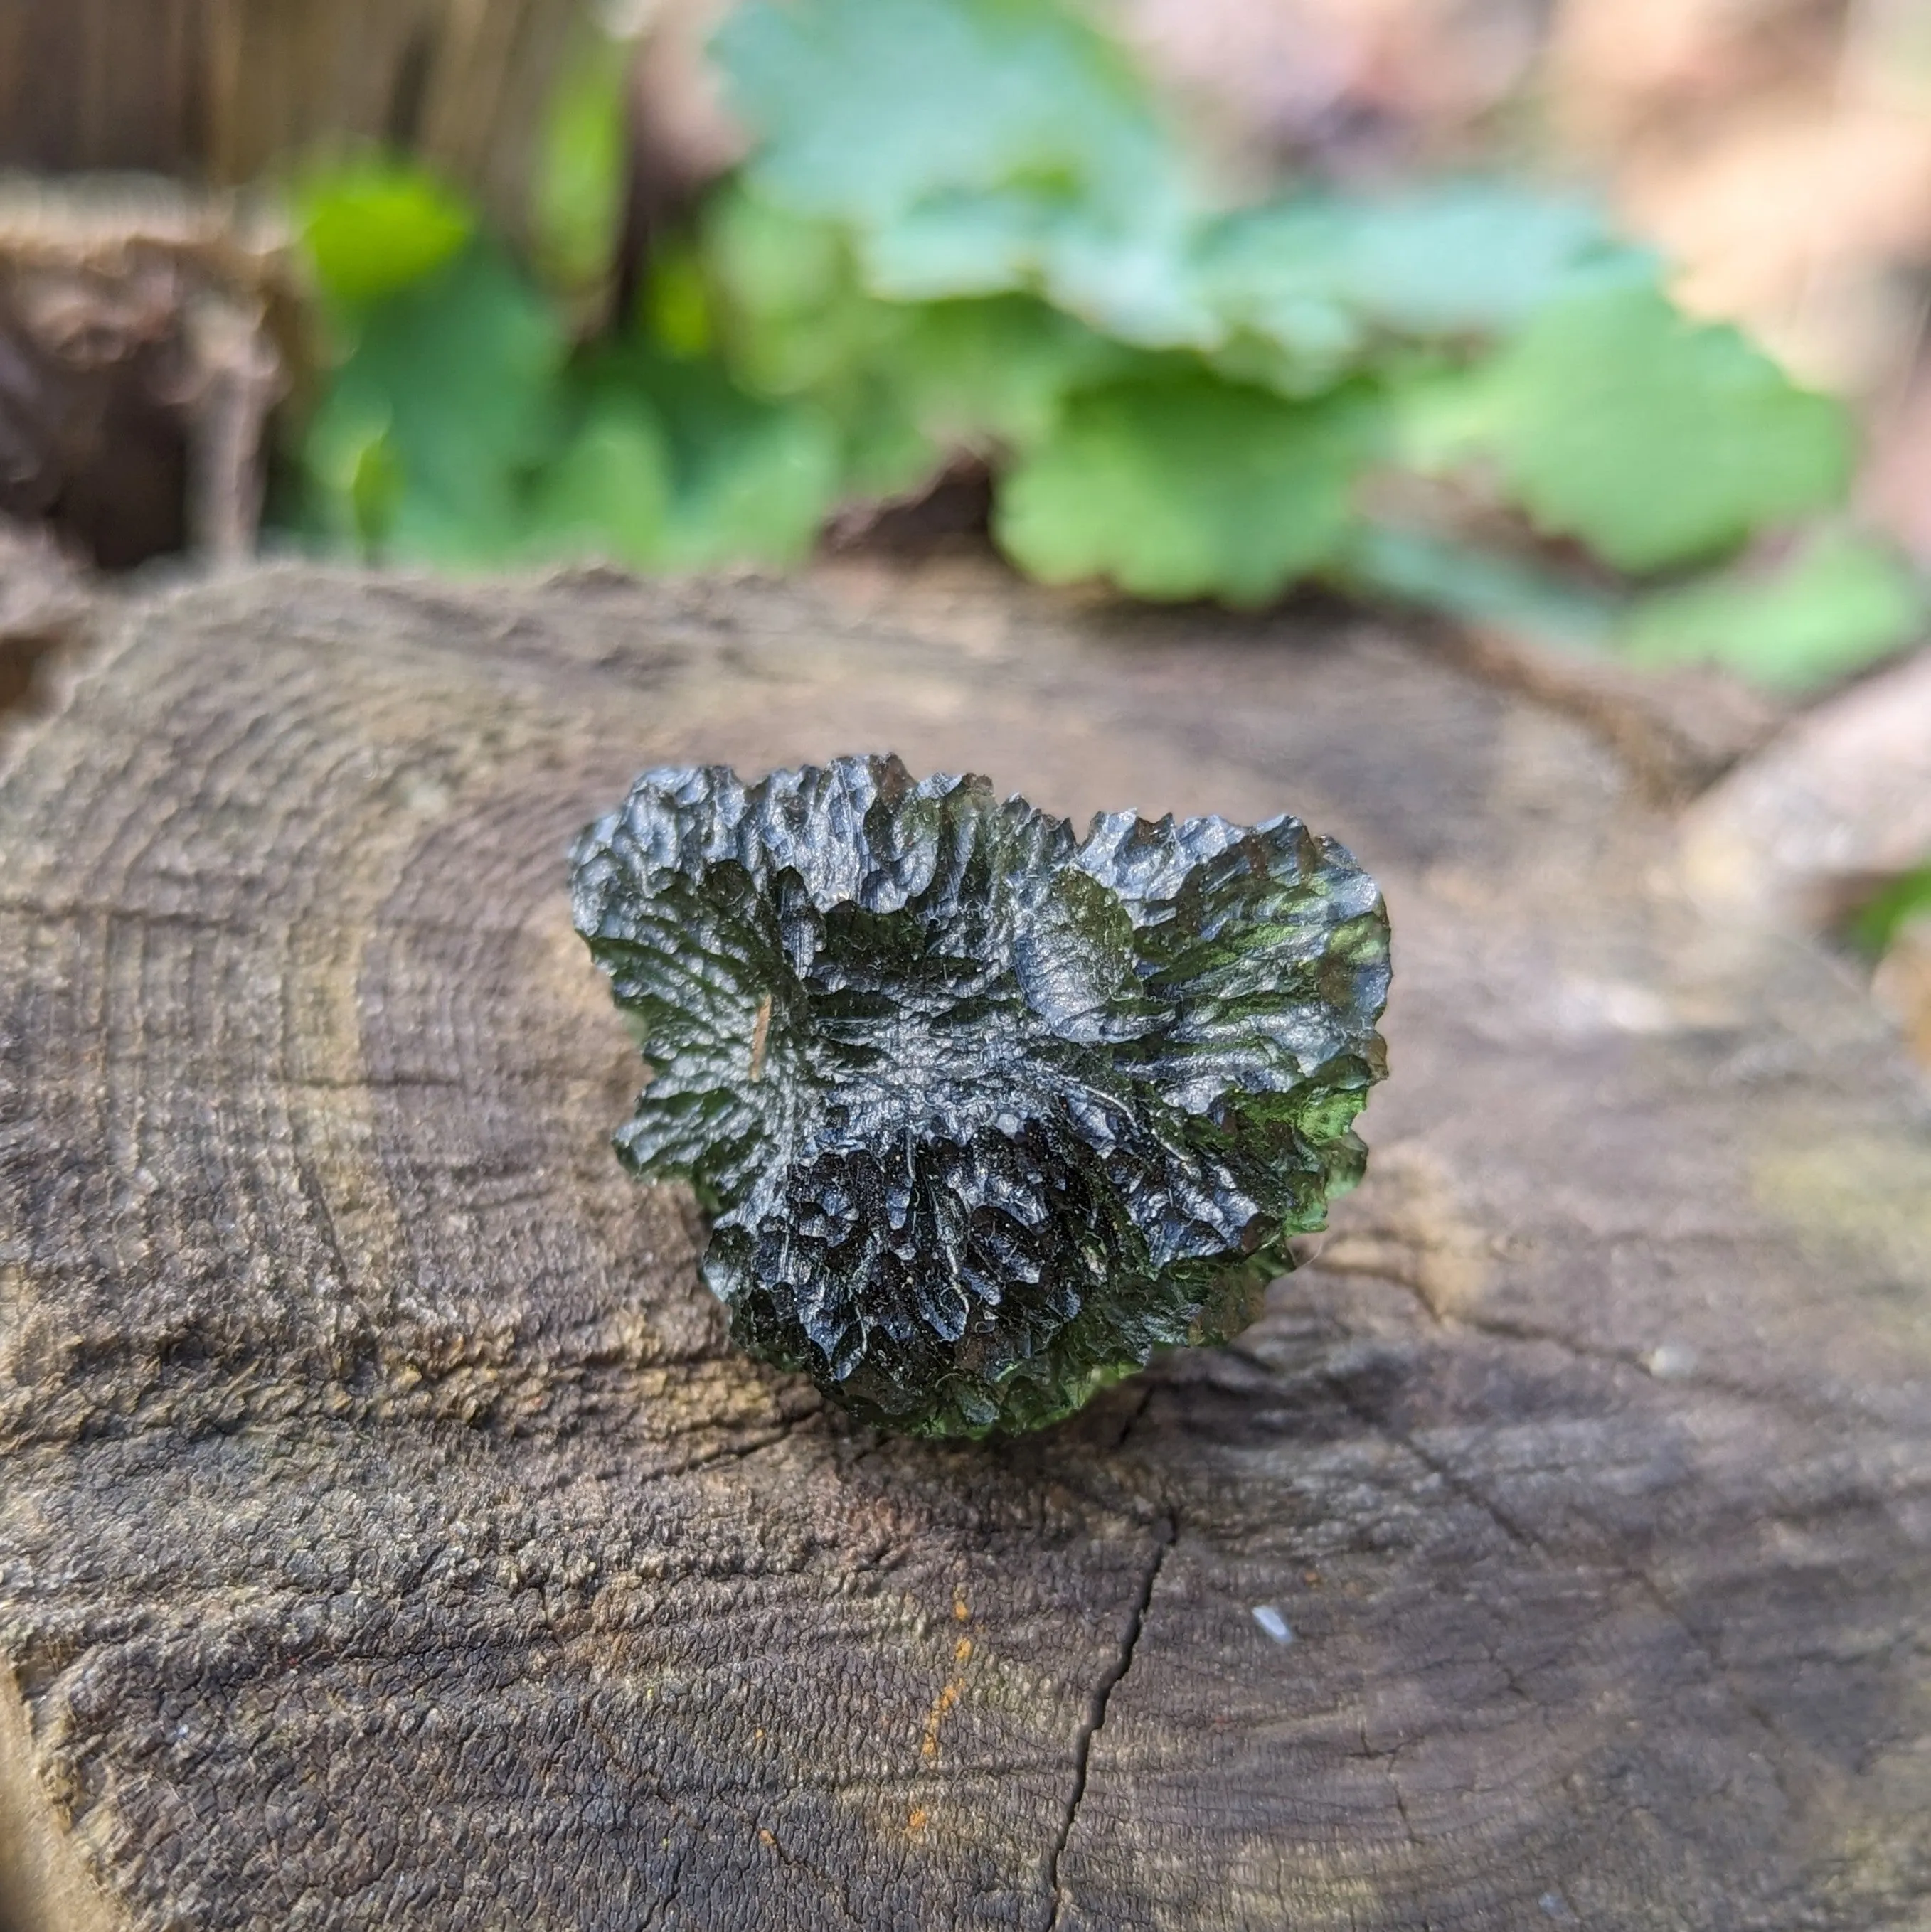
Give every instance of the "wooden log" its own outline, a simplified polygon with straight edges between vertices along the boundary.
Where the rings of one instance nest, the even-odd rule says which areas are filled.
[[[851,568],[806,584],[432,586],[281,568],[158,597],[116,620],[54,710],[0,736],[0,1827],[16,1932],[78,1928],[1845,1928],[1920,1925],[1931,1904],[1931,1135],[1889,1036],[1823,953],[1710,928],[1659,883],[1670,830],[1581,728],[1368,628],[1107,614],[977,579]],[[748,766],[877,746],[925,768],[978,768],[1059,809],[1295,810],[1347,840],[1386,884],[1398,938],[1392,1078],[1366,1116],[1375,1165],[1326,1247],[1236,1346],[1178,1355],[1035,1439],[939,1447],[879,1438],[734,1352],[692,1268],[701,1228],[688,1197],[627,1181],[605,1144],[637,1078],[633,1052],[567,922],[565,841],[647,763],[722,757]]]

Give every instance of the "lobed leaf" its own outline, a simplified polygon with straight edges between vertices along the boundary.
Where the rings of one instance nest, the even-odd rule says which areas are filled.
[[[616,394],[600,398],[559,455],[534,481],[521,544],[531,556],[545,558],[595,556],[648,568],[664,561],[673,493],[668,444],[656,416],[640,398]]]
[[[353,310],[425,280],[452,261],[475,238],[476,220],[470,206],[429,172],[410,164],[371,157],[311,175],[295,194],[295,210],[302,242],[317,282],[328,301]]]
[[[662,567],[690,568],[749,562],[793,562],[807,554],[841,494],[840,446],[836,428],[819,409],[803,402],[773,402],[746,393],[709,358],[672,356],[636,338],[603,350],[575,374],[572,386],[592,422],[625,410],[647,411],[659,441],[665,484],[656,541],[648,554],[631,560]]]
[[[1653,289],[1614,284],[1561,300],[1538,311],[1497,358],[1488,376],[1487,434],[1506,481],[1530,516],[1547,532],[1579,538],[1619,568],[1638,573],[1707,560],[1734,548],[1758,528],[1831,507],[1845,495],[1854,454],[1849,417],[1839,403],[1798,388],[1733,327],[1693,322]]]
[[[1053,432],[1022,456],[999,486],[993,529],[1002,549],[1025,569],[1050,583],[1103,577],[1133,594],[1164,600],[1212,596],[1244,606],[1263,604],[1332,555],[1352,520],[1355,486],[1375,447],[1378,414],[1369,398],[1348,392],[1304,403],[1227,382],[1204,369],[1155,365],[1138,376],[1081,392],[1070,398]]]
[[[1155,346],[1209,342],[1218,325],[1193,291],[1186,260],[1202,198],[1180,152],[1154,112],[1149,92],[1113,43],[1058,0],[805,0],[782,6],[756,0],[730,18],[713,44],[741,110],[763,138],[746,170],[752,187],[774,204],[847,226],[872,293],[905,302],[1031,291],[1126,341]]]
[[[1508,334],[1549,302],[1593,285],[1653,280],[1654,267],[1647,254],[1616,242],[1590,204],[1497,182],[1468,180],[1430,184],[1374,197],[1306,193],[1227,216],[1205,231],[1198,244],[1196,274],[1226,334],[1215,360],[1230,371],[1301,394],[1331,385],[1339,374],[1404,344],[1494,340]]]
[[[395,558],[457,566],[498,562],[521,544],[526,478],[557,447],[560,380],[566,346],[551,309],[500,254],[476,243],[431,276],[371,304],[356,321],[353,343],[309,428],[302,462],[313,520],[326,530],[356,530],[367,549]],[[386,482],[378,494],[344,504],[360,468],[344,469],[344,449],[367,449],[379,442]]]
[[[1755,564],[1650,596],[1638,604],[1625,625],[1621,646],[1633,662],[1660,667],[1689,664],[1717,664],[1773,689],[1802,692],[1831,682],[1891,654],[1923,634],[1927,614],[1923,586],[1889,547],[1845,530],[1821,532],[1770,568]]]

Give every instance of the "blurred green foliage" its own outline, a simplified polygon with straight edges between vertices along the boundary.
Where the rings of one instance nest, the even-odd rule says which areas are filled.
[[[1931,918],[1931,862],[1893,879],[1860,908],[1848,922],[1848,933],[1851,943],[1872,958],[1881,958],[1905,927],[1921,918]]]
[[[995,536],[1020,567],[1050,583],[1107,577],[1130,592],[1155,599],[1218,596],[1236,604],[1260,604],[1329,560],[1350,525],[1352,487],[1374,445],[1374,412],[1347,390],[1305,400],[1237,384],[1185,364],[1149,369],[1070,397],[1050,431],[1025,451],[1006,478],[995,511]]]
[[[330,257],[314,250],[314,268],[336,353],[332,375],[298,451],[297,532],[313,541],[374,559],[472,569],[579,556],[603,556],[642,568],[692,568],[749,559],[791,562],[807,554],[843,484],[839,435],[817,405],[770,400],[748,392],[707,353],[680,353],[642,329],[608,344],[572,344],[559,301],[487,237],[466,230],[450,254],[440,192],[399,167],[382,209],[386,260],[419,261],[414,278],[368,292],[367,274],[332,273]],[[341,233],[368,200],[368,169],[358,168],[335,202],[325,187],[311,190],[310,232]],[[404,216],[419,209],[420,232],[410,235]]]
[[[1566,296],[1540,307],[1497,356],[1485,377],[1493,448],[1508,488],[1540,528],[1578,539],[1617,568],[1639,573],[1699,562],[1733,550],[1754,532],[1836,504],[1849,483],[1852,458],[1851,428],[1840,405],[1798,389],[1733,328],[1691,324],[1654,287],[1621,286]]]
[[[1439,181],[1368,197],[1302,188],[1260,206],[1223,206],[1119,50],[1062,0],[748,0],[728,17],[713,49],[757,144],[745,166],[708,200],[689,243],[659,250],[638,310],[602,340],[572,344],[563,317],[608,268],[624,166],[620,48],[590,47],[560,88],[536,195],[536,277],[511,263],[433,182],[365,163],[305,190],[303,224],[340,356],[301,451],[302,524],[315,539],[378,556],[464,566],[596,553],[647,568],[800,558],[840,503],[915,494],[962,455],[992,470],[996,539],[1018,566],[1050,581],[1104,578],[1134,595],[1261,604],[1309,578],[1434,606],[1657,665],[1710,662],[1791,690],[1841,676],[1915,636],[1923,608],[1917,582],[1884,548],[1841,524],[1854,440],[1842,406],[1798,388],[1735,330],[1689,321],[1666,298],[1657,264],[1576,200],[1500,181]]]
[[[371,304],[428,278],[463,249],[476,232],[475,212],[438,182],[417,171],[399,169],[365,157],[338,170],[315,172],[296,190],[295,211],[303,244],[320,291],[328,303],[345,310]]]
[[[520,541],[525,477],[554,448],[566,344],[549,304],[492,244],[473,238],[455,256],[405,287],[364,302],[338,296],[338,325],[350,345],[311,425],[305,454],[315,488],[311,500],[323,530],[366,548],[446,566],[481,565],[508,552]]]
[[[530,199],[534,256],[545,280],[564,292],[596,292],[608,272],[620,229],[628,170],[629,124],[626,101],[631,50],[626,44],[599,31],[584,20],[551,94],[540,135]]]
[[[1922,613],[1921,589],[1904,565],[1887,548],[1839,526],[1812,531],[1785,556],[1752,560],[1731,569],[1712,573],[1644,600],[1626,629],[1629,655],[1638,663],[1662,664],[1701,662],[1728,668],[1770,688],[1794,692],[1868,663],[1915,633]]]

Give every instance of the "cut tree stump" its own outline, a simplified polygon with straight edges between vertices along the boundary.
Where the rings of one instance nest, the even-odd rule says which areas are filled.
[[[1581,728],[1362,626],[1108,613],[956,573],[850,566],[806,584],[644,586],[592,572],[543,586],[436,586],[283,568],[176,592],[116,616],[52,710],[0,735],[0,1796],[14,1932],[159,1928],[1206,1928],[1923,1927],[1931,1894],[1931,1126],[1893,1043],[1845,973],[1801,943],[1726,934],[1667,891],[1671,830]],[[568,924],[566,841],[650,763],[726,758],[747,768],[878,747],[923,768],[977,769],[1055,808],[1297,812],[1347,842],[1386,884],[1397,938],[1391,1079],[1367,1113],[1371,1178],[1238,1346],[1174,1356],[1046,1436],[977,1447],[882,1438],[735,1353],[693,1270],[701,1228],[687,1196],[627,1180],[606,1145],[638,1077],[627,1035]]]

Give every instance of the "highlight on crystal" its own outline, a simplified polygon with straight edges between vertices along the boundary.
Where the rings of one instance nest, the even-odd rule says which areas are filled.
[[[914,778],[896,758],[868,756],[773,773],[749,785],[721,765],[649,771],[573,850],[573,917],[635,1032],[650,1074],[614,1145],[638,1176],[689,1182],[710,1218],[703,1271],[741,1346],[767,1361],[805,1372],[861,1419],[916,1435],[977,1436],[1052,1424],[1168,1346],[1224,1340],[1252,1319],[1267,1282],[1292,1268],[1291,1237],[1325,1226],[1328,1202],[1361,1178],[1366,1154],[1352,1123],[1386,1065],[1378,1022],[1389,986],[1389,922],[1380,890],[1344,848],[1285,814],[1250,829],[1219,819],[1098,815],[1086,833],[972,776]]]

